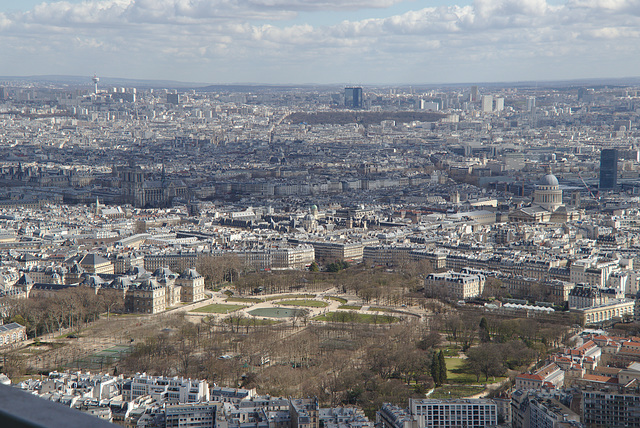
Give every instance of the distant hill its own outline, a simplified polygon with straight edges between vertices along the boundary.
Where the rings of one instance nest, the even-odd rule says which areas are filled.
[[[311,90],[315,90],[319,92],[332,91],[342,91],[345,86],[335,85],[315,85],[311,84],[295,85],[277,85],[255,84],[218,84],[197,88],[200,92],[245,92],[249,93],[254,92],[289,92],[296,89]]]
[[[188,82],[184,82],[169,80],[155,80],[133,79],[108,77],[98,76],[100,80],[99,87],[106,87],[115,86],[120,87],[153,88],[184,89],[195,89],[207,85],[207,83]],[[91,78],[94,76],[45,75],[34,75],[32,76],[0,76],[0,81],[19,81],[53,85],[80,86],[89,86],[93,85]]]
[[[99,87],[128,87],[161,89],[194,90],[201,92],[280,92],[293,91],[297,89],[310,90],[321,92],[341,92],[347,84],[336,83],[332,84],[280,84],[246,83],[216,84],[200,82],[185,82],[173,80],[135,79],[126,78],[98,76],[100,80]],[[530,81],[492,82],[434,83],[396,84],[362,84],[365,90],[375,88],[405,88],[413,91],[430,90],[437,88],[464,88],[475,85],[487,88],[499,88],[504,87],[530,89],[549,89],[566,90],[577,87],[583,87],[587,86],[591,88],[636,86],[640,85],[640,77],[627,77],[623,78],[596,78]],[[33,75],[29,76],[0,76],[0,82],[29,82],[45,85],[75,87],[88,87],[92,85],[91,76],[63,75]]]

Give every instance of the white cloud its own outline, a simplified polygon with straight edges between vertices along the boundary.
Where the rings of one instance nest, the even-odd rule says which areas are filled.
[[[611,42],[616,42],[616,49],[626,49],[630,54],[621,69],[617,59],[615,73],[633,74],[639,65],[640,7],[638,0],[572,0],[560,5],[550,5],[544,0],[476,0],[470,5],[430,7],[381,18],[344,21],[329,25],[287,24],[300,12],[335,11],[390,7],[400,0],[89,0],[78,4],[63,2],[44,3],[25,13],[0,14],[0,57],[24,58],[20,66],[0,63],[0,74],[12,74],[21,67],[42,67],[53,64],[67,64],[68,69],[57,71],[70,73],[70,67],[82,68],[88,62],[108,69],[111,74],[135,73],[135,77],[156,77],[197,80],[209,80],[212,63],[216,68],[217,81],[251,80],[258,81],[275,76],[282,81],[336,81],[357,73],[389,80],[403,68],[414,70],[413,76],[424,76],[419,70],[423,67],[442,76],[434,80],[474,80],[474,76],[512,75],[515,80],[530,78],[516,73],[569,73],[581,65],[585,72],[607,73],[605,58],[612,58]],[[22,57],[24,51],[43,52],[42,56]]]

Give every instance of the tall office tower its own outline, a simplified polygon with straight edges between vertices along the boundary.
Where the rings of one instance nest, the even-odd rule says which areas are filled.
[[[471,86],[470,91],[470,97],[469,101],[472,102],[477,102],[479,99],[479,93],[478,86]]]
[[[482,112],[487,113],[491,113],[493,110],[493,96],[491,95],[483,95],[482,97],[481,108]]]
[[[344,92],[345,106],[351,108],[362,108],[363,104],[363,93],[361,87],[347,87]]]
[[[166,95],[167,99],[167,103],[170,104],[179,105],[180,103],[180,97],[178,93],[169,93]]]
[[[527,110],[528,112],[532,112],[535,110],[536,104],[536,98],[532,96],[531,96],[527,98]]]
[[[503,111],[504,109],[504,98],[500,97],[495,99],[495,111]]]
[[[6,100],[8,98],[7,93],[7,92],[6,88],[2,87],[0,87],[0,100]]]
[[[600,164],[600,172],[599,189],[614,189],[617,185],[617,174],[618,154],[617,149],[604,149],[601,151]]]

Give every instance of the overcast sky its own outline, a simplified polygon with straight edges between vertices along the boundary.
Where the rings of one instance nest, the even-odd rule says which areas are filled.
[[[400,84],[545,80],[604,77],[630,77],[640,75],[640,0],[476,0],[472,2],[448,0],[112,0],[60,1],[2,0],[0,4],[0,75],[32,75],[49,74],[90,75],[143,79],[163,79],[215,83],[307,83]]]

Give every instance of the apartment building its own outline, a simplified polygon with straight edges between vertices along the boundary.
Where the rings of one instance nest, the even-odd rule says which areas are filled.
[[[537,390],[544,388],[558,388],[563,386],[564,382],[564,371],[556,363],[551,363],[532,373],[524,373],[517,376],[515,385],[516,389]]]
[[[211,403],[199,403],[195,404],[167,405],[165,409],[165,424],[166,428],[215,428],[216,416],[219,404]]]
[[[426,276],[424,283],[426,288],[431,290],[437,288],[441,289],[443,293],[457,299],[463,300],[473,298],[481,295],[484,289],[485,280],[485,276],[481,274],[467,274],[455,272],[447,272],[445,273],[432,273]]]
[[[197,403],[209,401],[210,394],[208,382],[204,380],[195,380],[176,377],[171,378],[162,376],[151,376],[144,373],[137,375],[123,383],[122,388],[123,400],[130,401],[145,395],[149,395],[159,401],[166,401],[172,404]]]
[[[376,425],[385,428],[413,428],[415,424],[408,412],[398,406],[388,403],[384,403],[381,409],[376,414]]]
[[[478,399],[443,400],[427,399],[410,399],[409,402],[410,411],[413,419],[417,422],[417,428],[453,428],[463,426],[469,428],[476,428],[497,426],[498,422],[497,417],[497,406],[492,400]]]
[[[609,428],[636,427],[640,426],[640,388],[637,380],[625,385],[604,385],[585,389],[582,393],[582,402],[581,406],[582,410],[583,422],[589,427],[605,427]]]

